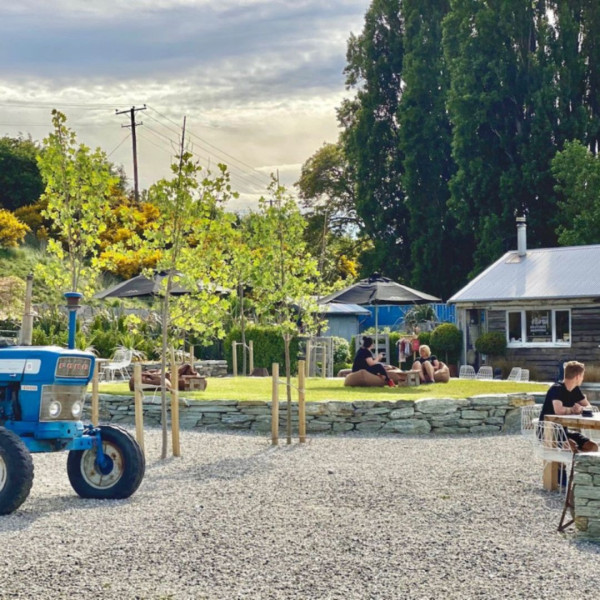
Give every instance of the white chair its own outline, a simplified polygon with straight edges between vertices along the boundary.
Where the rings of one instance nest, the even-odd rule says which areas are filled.
[[[563,466],[563,472],[570,473],[572,463],[574,454],[563,427],[559,424],[546,421],[539,421],[536,426],[535,433],[533,437],[534,454],[544,462],[544,478],[546,479],[553,468],[553,465],[546,463],[561,463]],[[569,485],[565,485],[565,495]],[[560,483],[560,472],[559,470],[559,485]]]
[[[476,379],[483,380],[489,380],[493,379],[493,368],[490,366],[481,366],[478,371],[476,377]]]
[[[542,404],[534,404],[530,405],[524,406],[521,409],[521,434],[525,436],[533,441],[534,433],[538,422],[542,407]]]
[[[530,374],[529,369],[521,369],[520,378],[519,376],[519,381],[523,381],[525,382],[529,381],[529,378]]]
[[[132,350],[125,349],[121,348],[116,351],[110,362],[106,363],[103,368],[106,376],[111,381],[115,381],[115,375],[118,371],[122,379],[128,378],[130,376],[128,370],[131,363],[133,354]]]
[[[513,367],[510,372],[507,378],[507,381],[520,381],[522,368],[518,367]]]
[[[461,365],[459,372],[459,379],[475,379],[476,377],[476,373],[474,369],[471,365]]]

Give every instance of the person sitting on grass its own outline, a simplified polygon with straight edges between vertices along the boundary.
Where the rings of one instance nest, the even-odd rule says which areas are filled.
[[[439,370],[442,366],[436,356],[431,354],[430,346],[426,345],[421,345],[419,348],[419,357],[417,357],[413,363],[411,370],[419,373],[419,378],[422,383],[434,383],[435,381],[434,375],[435,371]]]
[[[546,415],[580,415],[585,407],[590,407],[590,403],[579,387],[583,381],[585,364],[575,361],[570,361],[565,364],[563,381],[553,384],[548,391],[538,420],[542,421]],[[574,451],[595,452],[599,448],[597,444],[579,432],[571,431],[564,427],[568,439]]]
[[[371,373],[384,378],[388,386],[394,387],[395,383],[390,379],[384,366],[381,362],[383,358],[383,354],[379,353],[377,359],[374,358],[371,348],[373,347],[373,338],[364,335],[362,345],[357,352],[353,363],[352,372],[356,372],[363,369]]]

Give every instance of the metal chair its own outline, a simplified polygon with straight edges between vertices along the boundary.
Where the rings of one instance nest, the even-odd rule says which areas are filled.
[[[566,435],[564,428],[559,424],[546,421],[539,421],[536,426],[533,438],[534,454],[544,462],[544,479],[546,484],[551,483],[556,483],[551,481],[554,476],[554,466],[550,463],[562,463],[564,472],[569,473],[572,465],[574,453],[571,445]],[[565,495],[569,485],[565,485]]]
[[[132,350],[124,349],[118,349],[113,356],[110,362],[106,363],[103,368],[105,374],[110,381],[115,381],[115,374],[118,372],[123,380],[124,379],[129,377],[128,369],[131,363],[133,354]]]
[[[520,381],[522,368],[518,367],[513,367],[510,372],[507,378],[507,381]]]
[[[529,369],[521,369],[520,378],[519,376],[519,381],[525,381],[525,382],[529,381],[529,377],[530,375]]]
[[[523,406],[521,409],[521,434],[533,441],[535,430],[538,422],[542,407],[542,404],[533,404],[531,405]]]
[[[459,379],[475,379],[476,377],[476,373],[474,369],[471,365],[461,365],[459,372]]]
[[[480,366],[478,373],[477,371],[476,379],[481,380],[489,380],[493,379],[493,368],[490,366]]]

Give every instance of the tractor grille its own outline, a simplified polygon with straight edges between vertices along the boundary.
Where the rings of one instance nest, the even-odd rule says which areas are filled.
[[[77,421],[81,420],[86,396],[86,386],[48,385],[42,386],[42,395],[40,409],[40,421]],[[72,408],[79,406],[80,410],[74,416]]]

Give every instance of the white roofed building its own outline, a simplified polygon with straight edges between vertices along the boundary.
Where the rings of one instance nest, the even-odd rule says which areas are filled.
[[[538,379],[554,380],[559,366],[565,360],[576,359],[586,363],[599,363],[600,356],[600,245],[549,248],[528,250],[526,242],[525,220],[521,217],[518,221],[517,250],[508,252],[450,298],[448,302],[456,305],[457,324],[464,332],[464,362],[479,365],[480,359],[475,350],[475,339],[485,331],[500,331],[507,337],[507,360],[532,371]]]

